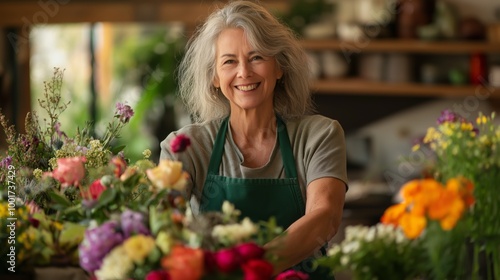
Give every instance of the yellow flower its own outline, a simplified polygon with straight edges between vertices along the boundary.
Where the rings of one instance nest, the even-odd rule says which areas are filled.
[[[182,171],[182,163],[178,161],[165,160],[161,160],[158,166],[154,168],[146,170],[147,178],[153,183],[153,187],[159,190],[169,188],[180,190],[184,190],[187,180],[187,173]]]
[[[145,159],[148,159],[151,155],[152,154],[151,150],[147,149],[145,150],[144,150],[142,154],[143,154]]]
[[[0,203],[0,217],[5,218],[3,217],[7,217],[9,216],[8,209],[8,205],[5,203]]]
[[[148,255],[155,247],[155,240],[151,236],[139,235],[135,235],[125,240],[123,244],[124,250],[128,256],[133,262],[138,264],[143,263],[144,260]]]
[[[173,245],[174,245],[174,241],[171,235],[163,231],[162,231],[157,235],[156,240],[156,244],[164,255],[168,255],[169,254],[171,250]]]

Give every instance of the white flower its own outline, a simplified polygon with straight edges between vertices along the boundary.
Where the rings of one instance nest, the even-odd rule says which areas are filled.
[[[360,248],[360,244],[359,241],[352,241],[347,243],[343,246],[342,251],[345,254],[349,254],[355,252]]]
[[[95,271],[96,279],[103,280],[127,279],[128,273],[133,267],[133,262],[128,256],[123,246],[117,246],[105,257],[101,266],[99,270]]]
[[[224,242],[235,243],[240,242],[250,237],[257,232],[258,229],[256,225],[252,223],[249,218],[244,218],[240,224],[217,225],[213,228],[212,232],[212,236]]]
[[[332,248],[331,247],[327,253],[328,256],[334,256],[341,252],[341,247],[338,245],[334,245]]]
[[[342,256],[340,260],[341,265],[343,266],[347,266],[350,260],[348,256]]]

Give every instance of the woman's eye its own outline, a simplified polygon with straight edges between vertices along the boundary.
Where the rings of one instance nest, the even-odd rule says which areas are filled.
[[[227,60],[222,63],[224,64],[230,64],[234,63],[234,60]]]
[[[255,56],[251,58],[252,61],[259,60],[263,59],[262,58],[261,56]]]

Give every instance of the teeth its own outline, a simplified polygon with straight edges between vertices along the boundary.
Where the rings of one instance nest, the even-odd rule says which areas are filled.
[[[257,86],[257,84],[253,84],[251,85],[237,86],[238,89],[243,91],[247,91],[255,89]]]

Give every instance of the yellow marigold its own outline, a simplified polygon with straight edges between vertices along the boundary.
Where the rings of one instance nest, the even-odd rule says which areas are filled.
[[[418,237],[422,233],[425,228],[427,224],[427,221],[425,217],[408,213],[406,213],[401,217],[400,224],[400,225],[404,232],[406,236],[410,239],[414,239]]]
[[[138,264],[143,263],[144,260],[155,247],[155,240],[151,236],[147,236],[140,234],[142,235],[136,235],[131,237],[124,241],[123,245],[124,249],[128,256],[133,262]]]

